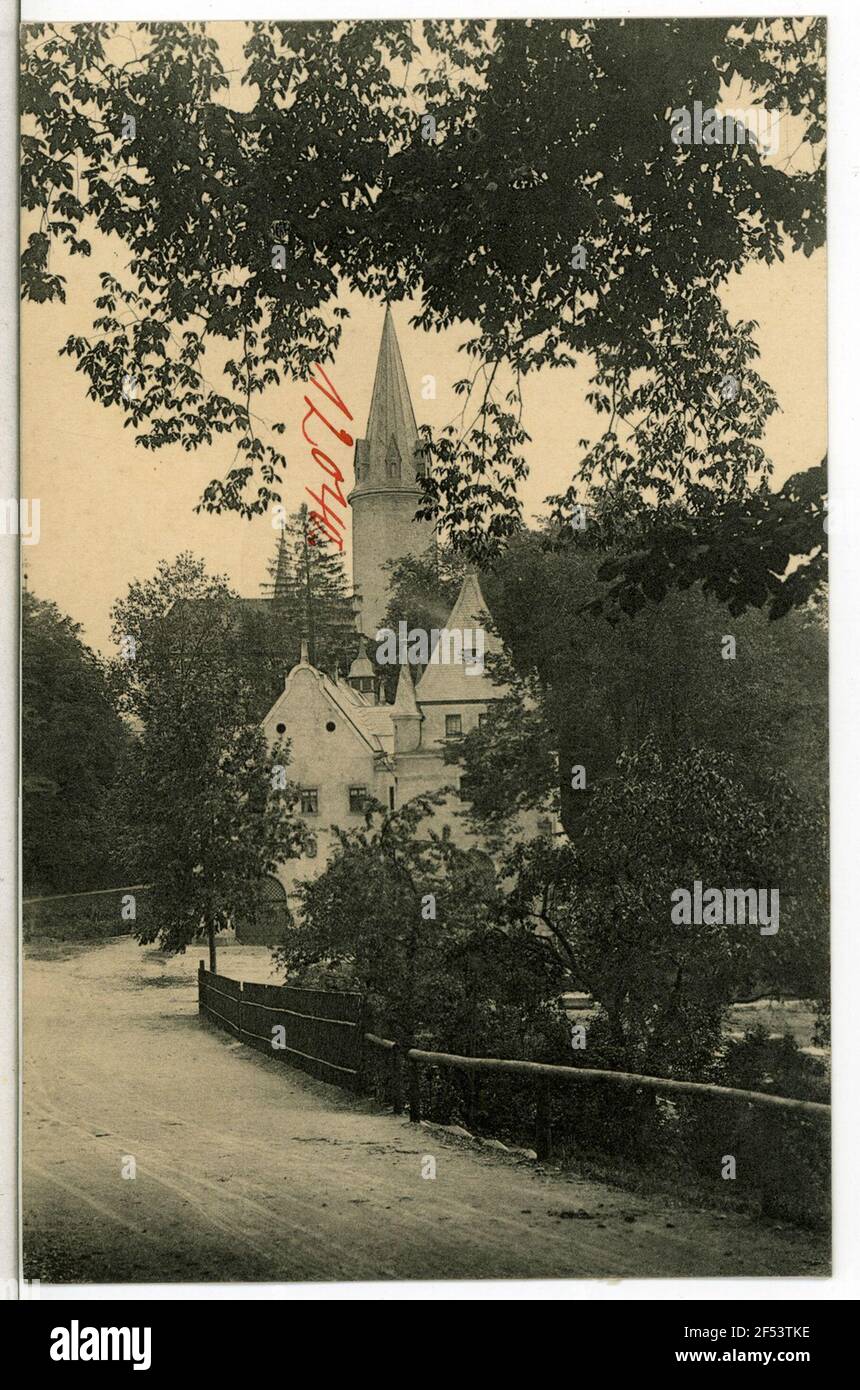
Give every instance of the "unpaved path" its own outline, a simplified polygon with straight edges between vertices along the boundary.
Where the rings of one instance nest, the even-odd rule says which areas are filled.
[[[399,1278],[560,1277],[825,1274],[826,1250],[808,1234],[632,1195],[597,1183],[539,1171],[532,1164],[465,1147],[259,1055],[197,1021],[195,974],[199,951],[172,960],[123,938],[94,948],[25,961],[24,1231],[26,1274],[52,1282],[345,1280]],[[269,978],[266,948],[227,947],[218,968],[237,978]],[[423,1155],[436,1158],[436,1180],[421,1178]],[[136,1162],[136,1178],[121,1176],[129,1156]]]

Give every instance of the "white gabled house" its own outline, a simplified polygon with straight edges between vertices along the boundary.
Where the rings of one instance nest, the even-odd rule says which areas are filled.
[[[285,891],[289,903],[296,882],[321,872],[332,850],[334,826],[346,829],[360,825],[365,799],[371,797],[389,809],[397,809],[418,794],[450,789],[435,814],[436,824],[448,824],[458,843],[477,845],[481,842],[466,830],[459,796],[460,768],[445,762],[445,748],[474,729],[504,692],[455,645],[445,641],[445,633],[485,631],[485,650],[491,653],[498,647],[486,629],[488,609],[476,574],[466,575],[446,624],[416,685],[408,662],[401,665],[394,703],[381,702],[379,686],[362,637],[347,678],[333,678],[309,663],[307,645],[302,643],[301,660],[287,674],[284,688],[261,723],[270,745],[289,738],[290,754],[285,776],[301,788],[300,812],[308,827],[304,854],[281,865],[272,897]],[[387,308],[366,439],[356,442],[356,486],[351,494],[356,586],[363,630],[374,632],[384,607],[385,561],[410,553],[422,553],[428,543],[424,526],[405,527],[404,516],[417,505],[416,469],[421,468],[414,417],[390,312]],[[537,813],[523,817],[522,831],[533,836],[542,825]]]

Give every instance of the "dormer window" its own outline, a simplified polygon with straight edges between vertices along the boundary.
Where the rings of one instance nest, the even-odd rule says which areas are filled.
[[[392,437],[386,457],[386,477],[389,479],[399,479],[401,476],[401,456],[396,442]]]

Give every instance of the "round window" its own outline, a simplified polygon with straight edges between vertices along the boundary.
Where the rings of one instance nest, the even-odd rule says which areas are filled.
[[[335,722],[330,720],[326,722],[325,728],[327,732],[334,732],[336,728]]]
[[[286,726],[283,722],[276,724],[276,731],[280,734],[286,733]]]

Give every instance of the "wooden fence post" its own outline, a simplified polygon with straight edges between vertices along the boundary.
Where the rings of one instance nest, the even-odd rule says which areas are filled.
[[[355,1089],[357,1093],[372,1090],[371,1080],[372,1072],[369,1059],[371,1049],[365,1038],[367,1026],[365,999],[362,994],[359,1001],[358,1012],[358,1017],[355,1021],[358,1043],[355,1052],[356,1075],[355,1080]]]
[[[398,1043],[391,1050],[391,1064],[390,1081],[392,1110],[394,1114],[401,1114],[403,1110],[403,1087],[401,1047]]]
[[[409,1117],[411,1122],[416,1123],[421,1121],[420,1066],[417,1061],[409,1059],[408,1063],[409,1071]]]
[[[205,1014],[204,997],[204,986],[203,977],[205,970],[205,962],[200,958],[198,970],[198,1012],[201,1016]]]
[[[237,1023],[238,1035],[240,1042],[242,1037],[242,1016],[243,994],[243,982],[239,982],[239,992],[237,998]]]
[[[535,1146],[538,1160],[545,1161],[551,1159],[552,1149],[552,1144],[550,1110],[551,1095],[549,1078],[540,1078],[538,1083],[536,1113],[536,1142]]]

